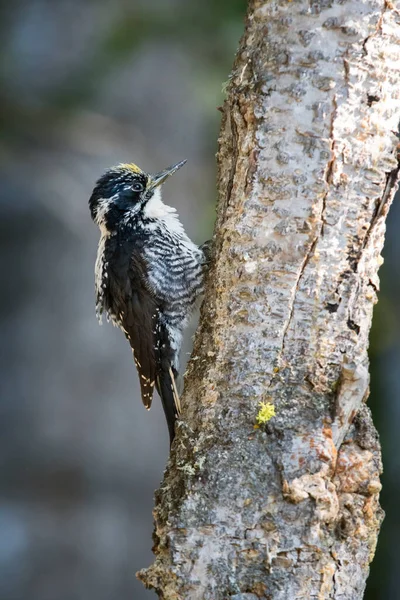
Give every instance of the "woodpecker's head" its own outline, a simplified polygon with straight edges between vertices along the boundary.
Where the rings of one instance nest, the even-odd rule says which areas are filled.
[[[89,205],[92,218],[101,229],[110,230],[127,214],[135,215],[144,209],[146,205],[166,179],[186,163],[186,159],[156,174],[146,173],[133,163],[123,164],[113,167],[104,173],[97,182],[90,198]]]

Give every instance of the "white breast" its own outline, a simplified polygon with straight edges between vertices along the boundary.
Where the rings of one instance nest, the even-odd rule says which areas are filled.
[[[186,236],[183,226],[180,221],[175,208],[169,206],[164,204],[161,197],[161,192],[160,188],[156,188],[153,197],[149,200],[144,209],[144,217],[151,218],[163,221],[170,233],[179,235],[180,236]]]

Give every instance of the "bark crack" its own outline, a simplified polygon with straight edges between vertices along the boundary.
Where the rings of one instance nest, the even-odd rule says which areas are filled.
[[[390,172],[386,174],[386,181],[384,191],[380,200],[378,203],[372,218],[370,226],[368,230],[364,239],[363,248],[365,248],[369,240],[371,233],[377,222],[382,215],[384,210],[386,213],[386,211],[394,193],[395,193],[399,179],[400,166],[399,157],[398,158],[398,163],[397,167]]]
[[[317,244],[321,234],[322,228],[322,222],[320,229],[313,241],[307,254],[304,258],[297,278],[294,286],[290,300],[289,307],[290,307],[288,319],[283,330],[282,342],[281,347],[280,356],[282,356],[284,352],[287,332],[288,332],[292,319],[294,311],[295,305],[296,295],[299,289],[299,285],[304,273],[307,266],[314,253]]]
[[[324,216],[326,212],[326,203],[332,181],[332,176],[334,164],[336,160],[334,132],[334,124],[338,108],[336,95],[334,93],[332,101],[332,108],[330,123],[330,133],[331,157],[327,165],[325,175],[325,180],[328,188],[322,199],[320,215],[318,219],[320,223],[319,230],[311,244],[310,248],[307,254],[304,258],[290,299],[288,320],[284,327],[283,332],[280,356],[284,353],[286,338],[293,316],[296,298],[300,283],[306,268],[313,255],[320,237],[324,235],[324,230],[325,220]]]
[[[398,13],[398,10],[394,6],[389,0],[384,0],[382,11],[376,26],[374,34],[371,34],[365,38],[362,44],[362,48],[365,56],[369,54],[368,53],[366,46],[369,40],[376,36],[378,32],[382,33],[382,24],[385,13],[388,10],[393,10]]]
[[[226,209],[228,208],[230,199],[231,198],[235,175],[237,166],[238,156],[238,130],[235,119],[234,113],[234,109],[236,105],[235,104],[230,112],[230,123],[232,138],[232,146],[233,152],[232,161],[227,188],[226,205]]]
[[[352,266],[354,272],[357,272],[358,266],[370,239],[373,231],[381,216],[384,216],[388,210],[399,181],[400,167],[399,155],[398,157],[398,165],[390,172],[386,174],[386,181],[384,191],[376,206],[374,213],[373,213],[369,227],[365,235],[363,242],[356,258]]]

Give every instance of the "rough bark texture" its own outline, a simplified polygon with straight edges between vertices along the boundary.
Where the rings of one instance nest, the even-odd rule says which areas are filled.
[[[400,14],[391,3],[380,0],[269,0],[252,0],[224,105],[219,154],[219,204],[215,235],[216,251],[183,398],[184,412],[161,489],[157,492],[155,514],[155,563],[138,576],[164,599],[217,600],[328,598],[355,600],[362,598],[382,516],[379,502],[381,459],[378,439],[365,401],[368,395],[368,336],[379,284],[377,276],[387,213],[398,179],[397,132],[400,114]],[[254,428],[260,400],[271,402],[277,414],[264,427]]]

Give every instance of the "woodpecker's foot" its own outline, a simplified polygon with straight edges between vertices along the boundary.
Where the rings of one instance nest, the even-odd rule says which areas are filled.
[[[211,262],[213,247],[213,240],[211,239],[203,243],[200,247],[204,255],[204,264],[207,265]]]

